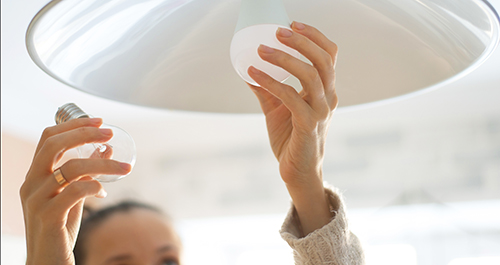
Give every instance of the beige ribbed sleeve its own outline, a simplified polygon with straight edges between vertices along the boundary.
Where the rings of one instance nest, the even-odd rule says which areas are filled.
[[[304,237],[301,234],[300,222],[296,213],[295,207],[293,205],[284,222],[280,232],[282,237],[293,249],[295,262],[296,265],[316,265],[320,264],[337,265],[358,265],[365,264],[362,247],[357,237],[349,231],[348,226],[347,219],[342,198],[339,192],[334,188],[325,186],[326,195],[328,196],[330,207],[335,214],[330,223]]]

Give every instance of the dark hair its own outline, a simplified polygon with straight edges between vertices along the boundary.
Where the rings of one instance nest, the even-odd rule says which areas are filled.
[[[82,265],[85,259],[86,255],[85,243],[90,232],[111,216],[117,213],[124,213],[129,212],[134,209],[146,209],[164,215],[162,211],[155,207],[150,205],[137,202],[133,201],[125,201],[118,204],[114,205],[95,211],[87,207],[84,207],[84,212],[82,221],[79,233],[76,242],[75,247],[73,251],[76,265]]]

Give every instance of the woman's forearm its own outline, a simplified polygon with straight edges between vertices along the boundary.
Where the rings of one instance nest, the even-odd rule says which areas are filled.
[[[259,86],[250,85],[259,100],[262,109],[265,115],[271,147],[280,164],[280,173],[283,180],[286,184],[293,201],[302,226],[304,236],[329,223],[332,217],[324,191],[320,167],[324,156],[324,147],[330,120],[338,104],[338,99],[335,89],[335,65],[337,58],[338,46],[315,28],[295,21],[292,25],[292,30],[281,28],[276,32],[276,38],[283,44],[298,51],[313,63],[308,64],[280,50],[261,45],[258,50],[260,58],[287,71],[299,79],[302,86],[302,91],[298,92],[292,87],[277,81],[262,71],[254,67],[248,68],[248,74]]]
[[[301,225],[303,236],[305,236],[329,223],[334,216],[330,209],[324,190],[323,184],[319,181],[316,181],[310,185],[304,186],[306,185],[296,186],[287,184],[287,188],[292,199]],[[322,179],[320,178],[316,177],[310,179]]]

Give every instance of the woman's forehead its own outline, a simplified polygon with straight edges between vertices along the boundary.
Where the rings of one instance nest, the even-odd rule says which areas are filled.
[[[167,248],[180,251],[181,245],[180,240],[172,224],[167,218],[160,214],[150,210],[144,209],[134,209],[129,211],[116,213],[105,220],[89,233],[86,245],[88,255],[109,256],[126,253],[145,252],[157,252],[158,249]]]
[[[137,236],[137,234],[147,234],[163,236],[165,235],[176,234],[172,222],[167,218],[161,214],[148,209],[132,209],[124,212],[117,212],[110,216],[95,228],[92,232],[94,234],[111,234],[116,233],[116,236]]]

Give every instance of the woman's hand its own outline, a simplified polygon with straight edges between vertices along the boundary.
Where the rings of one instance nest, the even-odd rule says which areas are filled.
[[[322,181],[322,170],[325,142],[330,120],[338,102],[335,90],[335,64],[337,56],[337,46],[316,29],[300,23],[294,22],[292,26],[293,32],[282,28],[278,30],[277,37],[280,42],[298,51],[311,61],[311,65],[293,57],[284,52],[261,45],[258,51],[261,58],[269,63],[279,66],[298,78],[302,86],[302,91],[298,94],[293,87],[280,83],[254,67],[249,67],[248,74],[262,87],[250,86],[258,98],[266,118],[269,136],[272,149],[279,162],[280,174],[288,189],[293,201],[301,222],[304,236],[328,223],[332,217],[324,193]]]
[[[98,129],[103,120],[97,118],[91,119],[76,119],[45,129],[36,149],[33,161],[20,191],[24,214],[27,245],[27,264],[67,265],[74,264],[73,250],[79,230],[85,198],[93,196],[101,198],[107,196],[101,184],[89,176],[100,174],[127,174],[131,169],[131,165],[107,159],[73,159],[62,165],[59,169],[63,177],[70,184],[64,187],[57,182],[54,176],[54,167],[61,158],[65,151],[87,143],[104,143],[111,139],[113,132],[109,129]]]

